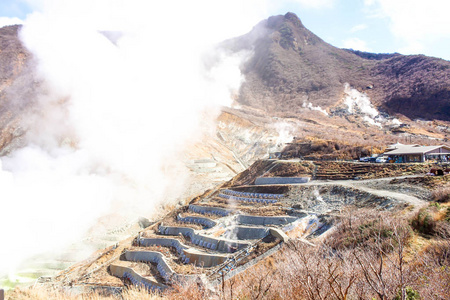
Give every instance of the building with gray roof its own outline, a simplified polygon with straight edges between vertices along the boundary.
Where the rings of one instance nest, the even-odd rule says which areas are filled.
[[[450,146],[445,145],[431,146],[410,145],[406,145],[398,143],[397,144],[391,145],[386,149],[389,150],[383,154],[389,157],[388,161],[399,162],[423,162],[431,160],[449,161],[450,157]]]

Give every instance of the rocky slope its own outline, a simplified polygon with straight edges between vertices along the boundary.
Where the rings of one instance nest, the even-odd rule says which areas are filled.
[[[0,155],[8,153],[13,146],[20,144],[20,138],[24,133],[20,120],[27,109],[29,109],[31,103],[35,96],[36,90],[36,84],[31,74],[30,61],[31,55],[24,47],[18,38],[19,26],[7,26],[0,29]]]

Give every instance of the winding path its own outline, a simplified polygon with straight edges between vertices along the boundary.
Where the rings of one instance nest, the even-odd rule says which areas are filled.
[[[413,212],[417,211],[428,204],[428,202],[413,196],[398,192],[394,192],[389,190],[383,189],[376,189],[366,186],[367,183],[385,181],[389,181],[395,179],[402,179],[410,177],[418,177],[416,176],[401,176],[399,177],[393,177],[377,179],[370,179],[354,181],[352,180],[323,181],[311,181],[306,184],[311,186],[318,185],[339,185],[343,186],[357,189],[377,196],[384,197],[388,197],[404,202],[408,203],[414,206]]]

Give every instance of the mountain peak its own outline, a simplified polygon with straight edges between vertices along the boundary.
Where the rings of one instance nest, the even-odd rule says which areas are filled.
[[[293,29],[297,28],[300,29],[305,29],[305,28],[300,19],[295,13],[289,12],[284,15],[282,15],[272,16],[267,19],[267,23],[265,25],[269,28],[277,30],[282,26],[288,26],[292,28]]]
[[[284,19],[291,22],[294,25],[299,28],[303,28],[304,27],[300,19],[295,13],[289,12],[284,15]]]
[[[246,80],[240,89],[239,102],[243,104],[272,112],[277,111],[282,115],[301,110],[302,106],[310,104],[316,107],[333,109],[341,104],[347,82],[354,90],[367,94],[375,106],[392,115],[399,113],[411,119],[420,118],[450,121],[449,62],[423,56],[405,56],[398,54],[377,54],[337,48],[325,42],[304,26],[296,14],[289,12],[284,15],[273,16],[261,22],[248,34],[228,41],[226,45],[232,45],[228,49],[235,51],[243,49],[251,49],[255,54],[242,68]]]

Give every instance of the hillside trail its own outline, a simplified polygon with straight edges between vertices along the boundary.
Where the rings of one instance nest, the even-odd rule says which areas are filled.
[[[417,175],[413,175],[407,176],[392,177],[377,179],[370,179],[354,181],[348,180],[326,181],[311,181],[306,185],[341,185],[345,187],[354,188],[377,196],[384,197],[389,197],[409,204],[414,206],[414,209],[410,212],[415,213],[420,209],[428,204],[428,202],[411,195],[384,189],[376,189],[368,187],[367,184],[374,182],[389,181],[395,179],[402,179],[410,177],[417,177]]]

